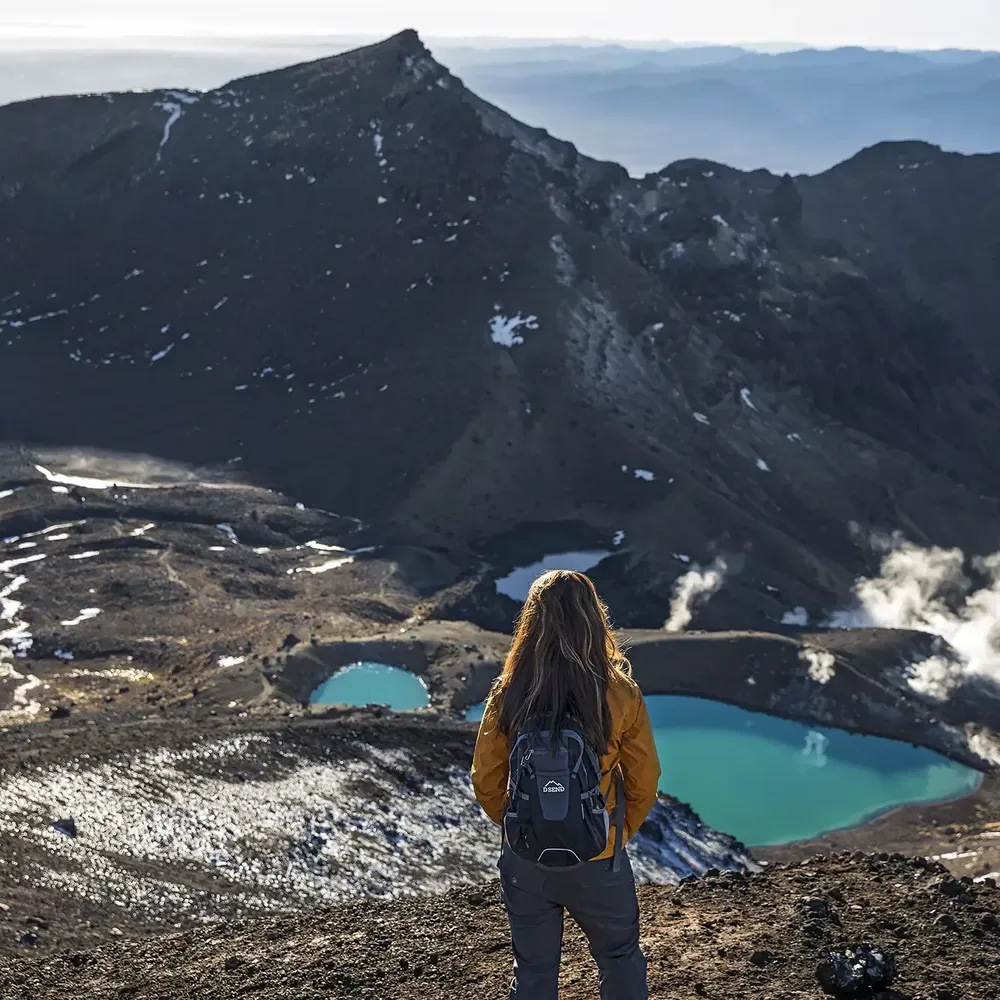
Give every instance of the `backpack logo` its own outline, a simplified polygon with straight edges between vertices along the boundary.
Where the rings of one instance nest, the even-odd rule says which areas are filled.
[[[549,780],[542,788],[542,793],[560,793],[565,792],[565,788],[562,784],[555,780]]]

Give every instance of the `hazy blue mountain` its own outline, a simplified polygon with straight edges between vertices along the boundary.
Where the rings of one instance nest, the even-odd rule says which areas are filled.
[[[441,40],[430,43],[435,56],[472,88],[519,119],[571,141],[591,156],[622,162],[634,175],[658,170],[667,163],[686,158],[710,159],[744,169],[763,167],[778,172],[817,173],[867,147],[885,140],[925,140],[962,153],[1000,151],[1000,54],[957,50],[910,52],[845,47],[829,50],[775,48],[773,52],[732,46],[666,46],[636,48],[620,44],[463,42]],[[181,87],[207,91],[239,77],[343,51],[361,40],[345,37],[219,40],[163,39],[68,51],[49,42],[25,43],[0,54],[0,104],[42,95]]]
[[[570,139],[591,155],[622,161],[634,174],[654,171],[664,164],[687,156],[712,159],[744,169],[762,168],[795,174],[819,172],[879,141],[921,139],[961,152],[990,152],[1000,149],[1000,101],[1000,57],[992,53],[913,53],[844,48],[830,51],[805,50],[772,54],[738,51],[723,60],[718,50],[687,66],[669,62],[673,52],[633,51],[631,66],[595,68],[596,54],[582,50],[575,65],[563,56],[558,62],[462,63],[462,53],[440,53],[471,87],[519,118]],[[698,60],[700,50],[684,50],[685,59]]]

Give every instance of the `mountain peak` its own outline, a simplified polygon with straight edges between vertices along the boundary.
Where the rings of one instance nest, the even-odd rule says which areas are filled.
[[[408,66],[417,60],[432,59],[431,54],[415,29],[409,28],[372,44],[344,51],[319,62],[342,62],[363,65],[369,68]]]
[[[367,51],[372,52],[380,50],[391,51],[401,51],[407,54],[420,55],[429,54],[417,31],[411,28],[407,28],[369,47]]]
[[[221,93],[250,83],[292,81],[297,93],[322,81],[337,79],[350,81],[354,90],[378,89],[395,78],[408,77],[410,82],[432,81],[449,72],[437,63],[414,29],[406,29],[379,42],[321,58],[238,79],[217,89]]]

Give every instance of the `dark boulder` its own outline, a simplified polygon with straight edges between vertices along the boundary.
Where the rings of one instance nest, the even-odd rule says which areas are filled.
[[[77,838],[78,832],[75,820],[71,817],[57,819],[52,825],[55,830],[71,838]]]
[[[817,978],[822,988],[827,995],[848,1000],[857,1000],[874,996],[890,987],[895,980],[897,972],[894,958],[878,946],[861,944],[841,950],[828,952],[817,968]]]

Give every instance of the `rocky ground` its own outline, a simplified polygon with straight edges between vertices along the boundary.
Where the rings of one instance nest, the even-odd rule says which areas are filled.
[[[947,803],[901,807],[861,827],[833,832],[815,840],[778,847],[755,847],[754,857],[769,863],[794,863],[813,854],[881,850],[932,858],[944,865],[957,877],[983,878],[993,876],[1000,880],[1000,783],[995,774],[989,774],[975,793]]]
[[[0,733],[0,953],[27,953],[94,946],[124,932],[131,937],[344,901],[349,899],[414,897],[484,880],[494,872],[499,835],[473,798],[468,776],[475,726],[410,715],[333,710],[314,717],[266,721],[235,711],[196,719],[158,718],[130,723],[67,719]],[[742,845],[702,824],[687,806],[662,796],[631,847],[638,879],[663,884],[715,868],[755,871],[760,868]]]
[[[373,545],[369,529],[356,520],[306,508],[269,491],[222,483],[133,488],[111,484],[95,488],[49,483],[32,466],[19,478],[25,485],[0,491],[0,633],[5,644],[29,656],[0,676],[0,720],[13,721],[58,707],[120,713],[210,702],[213,706],[269,704],[269,667],[296,645],[378,633],[388,626],[403,626],[421,598],[453,580],[467,567],[460,557],[395,545]]]
[[[993,1000],[1000,971],[1000,892],[992,885],[956,881],[940,864],[893,855],[840,855],[749,876],[732,872],[691,881],[676,887],[640,887],[643,945],[649,960],[651,996],[664,1000],[762,1000],[813,1000],[822,996],[814,973],[826,949],[861,942],[877,943],[894,955],[900,972],[894,991],[879,994],[885,1000]],[[509,937],[494,881],[485,886],[417,900],[355,904],[293,916],[195,930],[154,940],[72,949],[54,957],[0,961],[0,991],[12,1000],[54,1000],[70,995],[86,1000],[123,997],[160,998],[195,997],[213,1000],[248,995],[264,998],[392,997],[401,1000],[448,1000],[505,995],[510,969]],[[561,998],[581,1000],[595,996],[596,976],[582,936],[571,927],[564,949]]]

